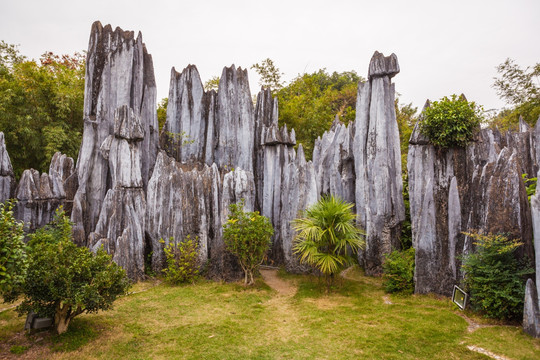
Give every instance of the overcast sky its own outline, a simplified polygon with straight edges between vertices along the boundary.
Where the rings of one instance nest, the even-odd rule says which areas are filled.
[[[484,105],[485,109],[502,108],[505,104],[491,87],[496,74],[496,66],[509,57],[524,67],[540,62],[540,0],[441,1],[343,0],[320,1],[270,0],[266,1],[216,0],[181,1],[49,0],[0,0],[0,39],[12,44],[19,44],[21,53],[36,60],[43,52],[70,53],[87,49],[91,24],[96,20],[127,30],[141,31],[148,50],[153,57],[159,98],[167,97],[171,66],[180,71],[189,64],[197,65],[203,82],[221,73],[223,67],[233,64],[246,68],[266,58],[271,58],[289,81],[299,74],[325,68],[330,72],[354,70],[366,78],[369,61],[375,49],[387,55],[393,52],[398,56],[401,72],[394,79],[402,103],[411,103],[421,108],[426,99],[436,100],[446,95],[464,93],[468,99]],[[252,93],[258,88],[256,73],[249,71]]]

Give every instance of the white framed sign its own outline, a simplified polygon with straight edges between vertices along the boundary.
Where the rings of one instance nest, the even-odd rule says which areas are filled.
[[[454,285],[454,287],[452,295],[452,302],[456,304],[461,310],[464,310],[467,304],[468,296],[468,294],[457,286],[458,285]]]

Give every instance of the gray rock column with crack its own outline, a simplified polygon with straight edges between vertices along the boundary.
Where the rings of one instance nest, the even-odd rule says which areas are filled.
[[[87,245],[87,238],[96,228],[107,192],[112,188],[109,161],[103,157],[100,148],[106,139],[114,133],[114,115],[117,108],[124,105],[132,109],[140,119],[143,134],[140,155],[140,171],[143,188],[145,188],[154,163],[158,148],[156,104],[156,88],[153,69],[152,58],[147,52],[140,33],[135,37],[133,32],[117,28],[113,31],[110,25],[104,27],[96,21],[92,26],[87,56],[84,107],[84,128],[82,142],[77,162],[78,184],[79,186],[74,199],[72,217],[74,224],[74,238],[78,244]]]
[[[4,133],[0,131],[0,203],[2,203],[9,199],[13,197],[16,185],[15,180],[14,173],[8,152],[5,144]]]
[[[359,84],[358,91],[354,140],[354,163],[356,177],[355,194],[358,222],[366,231],[366,248],[359,260],[364,264],[366,274],[372,275],[381,273],[384,255],[400,247],[399,237],[402,223],[405,218],[405,211],[402,192],[403,187],[401,169],[400,141],[394,106],[394,98],[395,90],[391,78],[400,72],[397,57],[393,54],[387,57],[375,51],[369,66],[369,82]]]

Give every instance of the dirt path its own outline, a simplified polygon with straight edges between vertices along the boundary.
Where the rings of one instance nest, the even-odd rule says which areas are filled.
[[[260,269],[260,272],[266,284],[270,286],[273,289],[277,291],[279,295],[290,297],[294,296],[296,294],[297,288],[295,285],[288,281],[286,281],[278,277],[277,270],[273,269]]]

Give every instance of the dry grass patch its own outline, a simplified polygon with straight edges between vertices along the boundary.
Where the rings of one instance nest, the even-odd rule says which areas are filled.
[[[69,332],[60,337],[45,333],[27,336],[21,331],[25,319],[18,318],[12,310],[0,314],[0,321],[7,326],[0,328],[0,358],[17,359],[202,359],[401,359],[486,359],[484,356],[467,349],[470,344],[513,359],[527,359],[540,358],[540,341],[532,339],[518,329],[506,327],[493,327],[479,330],[471,334],[467,332],[467,322],[455,313],[455,309],[448,299],[431,296],[388,296],[393,305],[385,305],[382,299],[384,295],[378,279],[362,278],[358,281],[343,280],[342,286],[326,296],[315,278],[306,276],[284,275],[280,280],[296,282],[299,291],[293,296],[283,296],[260,282],[252,289],[236,284],[224,284],[202,281],[194,285],[175,287],[162,284],[154,287],[148,284],[138,284],[144,291],[118,299],[112,311],[75,318]],[[11,354],[10,349],[19,345],[22,355]]]

